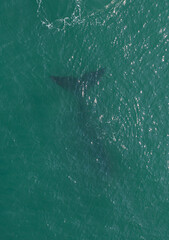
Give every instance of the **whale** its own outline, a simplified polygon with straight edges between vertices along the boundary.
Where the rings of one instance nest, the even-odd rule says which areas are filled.
[[[66,90],[68,90],[72,92],[77,95],[81,94],[83,96],[85,95],[88,89],[97,84],[100,79],[104,74],[105,72],[105,68],[100,68],[98,70],[86,73],[79,78],[77,78],[70,76],[50,76],[50,78],[54,80],[58,85]]]
[[[99,81],[104,78],[103,77],[106,71],[106,69],[104,68],[100,68],[94,71],[88,72],[79,77],[67,76],[57,76],[51,75],[50,77],[58,86],[67,91],[69,91],[73,93],[78,99],[78,111],[79,125],[82,130],[84,134],[83,135],[86,139],[86,143],[89,147],[89,151],[93,153],[93,157],[94,156],[96,161],[100,166],[99,170],[102,171],[107,174],[108,170],[109,169],[111,164],[109,155],[106,150],[99,134],[95,127],[94,123],[89,123],[88,118],[89,120],[89,114],[90,114],[86,105],[85,97],[88,90],[95,86],[95,85],[99,84]]]

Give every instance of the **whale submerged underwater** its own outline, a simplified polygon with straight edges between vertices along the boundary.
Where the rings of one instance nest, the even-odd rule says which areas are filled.
[[[70,76],[50,76],[51,79],[64,89],[69,91],[73,93],[78,99],[79,111],[78,110],[79,122],[80,126],[85,135],[88,142],[85,142],[89,145],[90,149],[95,157],[96,162],[100,165],[99,170],[99,171],[103,172],[102,171],[106,174],[108,173],[110,169],[112,164],[112,160],[109,155],[96,129],[94,125],[90,123],[88,123],[88,111],[86,107],[86,103],[84,100],[84,95],[85,97],[87,91],[96,85],[99,81],[104,75],[106,70],[105,68],[100,68],[99,70],[91,72],[85,73],[82,77],[78,78],[77,78]],[[81,121],[84,124],[80,124]],[[89,143],[90,140],[90,145]]]
[[[92,72],[86,73],[80,78],[79,79],[74,77],[68,76],[64,77],[56,76],[50,76],[58,85],[67,90],[71,91],[75,94],[78,95],[81,93],[82,96],[84,96],[87,90],[93,86],[97,84],[98,80],[103,76],[105,72],[105,68],[100,68],[99,70]]]

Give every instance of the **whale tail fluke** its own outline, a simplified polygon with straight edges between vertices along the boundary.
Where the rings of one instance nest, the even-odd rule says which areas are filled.
[[[82,90],[85,90],[86,93],[86,90],[91,88],[93,86],[97,84],[100,79],[104,74],[106,70],[105,68],[101,68],[97,70],[92,72],[85,73],[82,77],[78,78],[77,78],[70,76],[51,76],[49,77],[53,80],[60,86],[66,90],[69,90],[76,93],[78,92],[82,92]]]

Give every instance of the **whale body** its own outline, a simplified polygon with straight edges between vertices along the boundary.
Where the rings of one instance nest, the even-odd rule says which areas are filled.
[[[98,70],[86,73],[81,77],[77,78],[70,76],[50,76],[50,78],[56,82],[59,86],[66,90],[70,91],[78,97],[79,108],[78,113],[80,124],[81,122],[80,126],[87,137],[89,145],[93,152],[95,156],[96,161],[101,165],[101,171],[104,170],[107,174],[107,170],[109,167],[110,163],[108,155],[98,133],[97,132],[94,126],[94,124],[88,123],[88,117],[89,113],[86,107],[86,103],[83,98],[85,95],[87,90],[89,89],[98,83],[98,82],[103,76],[105,72],[105,68],[100,68]]]

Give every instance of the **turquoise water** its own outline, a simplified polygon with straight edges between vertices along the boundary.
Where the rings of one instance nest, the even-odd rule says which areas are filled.
[[[1,185],[0,206],[0,235],[2,240],[14,239],[35,240],[43,239],[50,240],[56,239],[81,240],[127,240],[145,239],[152,240],[165,240],[169,238],[169,128],[168,119],[169,107],[169,4],[167,0],[159,1],[117,0],[68,0],[40,0],[32,1],[10,0],[1,2],[0,7],[0,152],[0,181]],[[79,107],[79,98],[61,88],[50,79],[49,75],[80,77],[87,72],[95,71],[102,67],[107,70],[96,86],[90,88],[82,99],[83,107]],[[93,143],[93,139],[98,142],[97,148]],[[100,154],[100,149],[103,149],[104,154]]]

